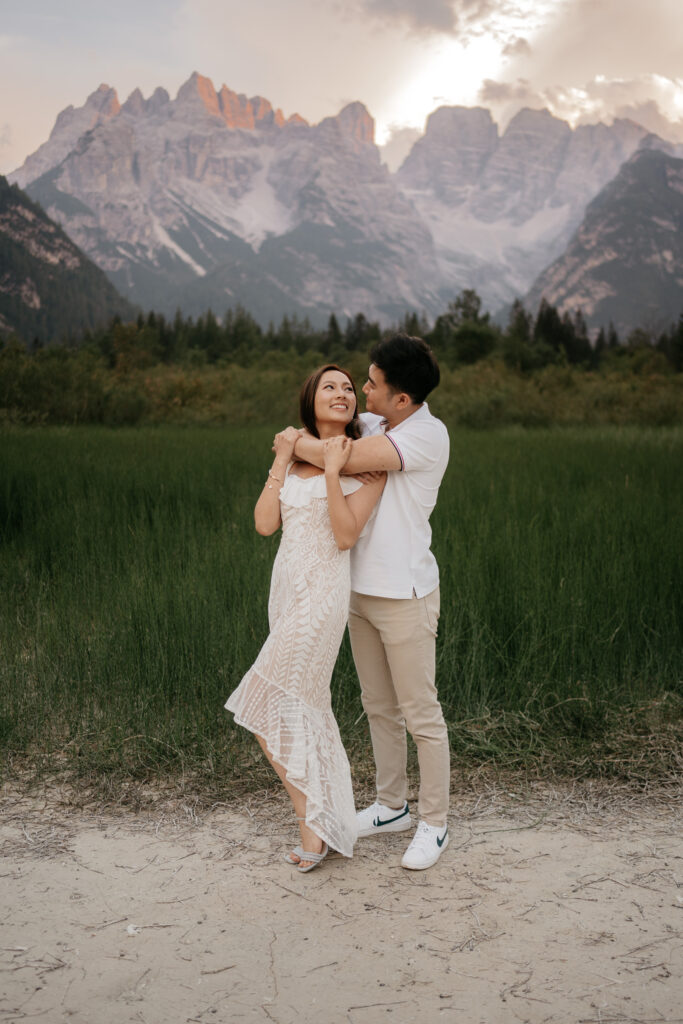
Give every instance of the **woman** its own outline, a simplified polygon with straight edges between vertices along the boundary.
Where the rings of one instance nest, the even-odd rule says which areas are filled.
[[[282,540],[274,563],[268,609],[271,632],[255,662],[225,705],[235,716],[236,721],[253,732],[288,793],[298,819],[302,844],[284,858],[303,873],[317,867],[331,847],[350,858],[358,834],[349,766],[331,707],[330,681],[348,615],[350,585],[349,554],[380,497],[386,478],[384,473],[368,483],[339,475],[349,456],[353,439],[360,436],[355,387],[349,374],[335,365],[327,365],[309,376],[300,393],[300,419],[307,430],[324,441],[324,471],[305,463],[291,463],[298,432],[291,427],[275,436],[275,458],[254,511],[256,531],[269,536],[282,524]]]

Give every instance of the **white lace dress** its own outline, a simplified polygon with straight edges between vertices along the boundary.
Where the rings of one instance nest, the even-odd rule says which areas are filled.
[[[273,568],[268,608],[270,633],[257,658],[225,705],[238,723],[263,738],[276,763],[283,766],[291,783],[306,795],[306,824],[331,847],[347,857],[352,856],[357,827],[349,764],[331,706],[330,681],[348,616],[350,585],[349,551],[340,551],[335,542],[329,517],[324,474],[305,479],[288,473],[280,492],[282,538]],[[346,495],[363,486],[357,480],[342,478],[342,489]]]

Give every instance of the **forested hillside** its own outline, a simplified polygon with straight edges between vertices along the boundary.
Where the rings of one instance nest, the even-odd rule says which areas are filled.
[[[30,343],[37,337],[44,345],[100,326],[116,315],[128,318],[134,315],[134,307],[119,295],[104,273],[70,240],[61,227],[49,218],[40,206],[0,175],[0,334],[16,333]]]

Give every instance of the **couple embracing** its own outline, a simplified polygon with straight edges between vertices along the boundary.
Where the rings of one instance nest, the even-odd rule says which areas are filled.
[[[439,382],[439,368],[429,346],[423,340],[399,334],[376,343],[370,354],[371,363],[364,389],[367,413],[358,415],[355,386],[348,372],[329,364],[308,377],[299,396],[302,431],[289,427],[274,438],[275,458],[254,511],[257,531],[267,536],[282,526],[282,540],[274,563],[268,609],[271,632],[256,660],[226,704],[237,722],[253,732],[289,795],[299,824],[301,843],[284,858],[302,873],[319,866],[330,848],[350,858],[356,838],[409,830],[412,826],[407,800],[406,729],[416,743],[420,774],[417,828],[401,862],[408,869],[432,867],[448,844],[449,749],[447,732],[435,685],[435,642],[439,612],[439,571],[432,552],[429,519],[448,460],[449,442],[445,425],[431,415],[425,399]],[[331,707],[330,680],[347,620],[354,659],[370,729],[376,765],[377,801],[365,810],[355,811],[349,764]]]

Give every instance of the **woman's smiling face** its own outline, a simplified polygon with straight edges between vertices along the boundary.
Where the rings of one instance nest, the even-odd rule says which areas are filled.
[[[335,423],[345,427],[354,417],[357,404],[353,386],[348,377],[342,372],[335,370],[327,370],[321,377],[315,396],[315,416],[317,423]]]

